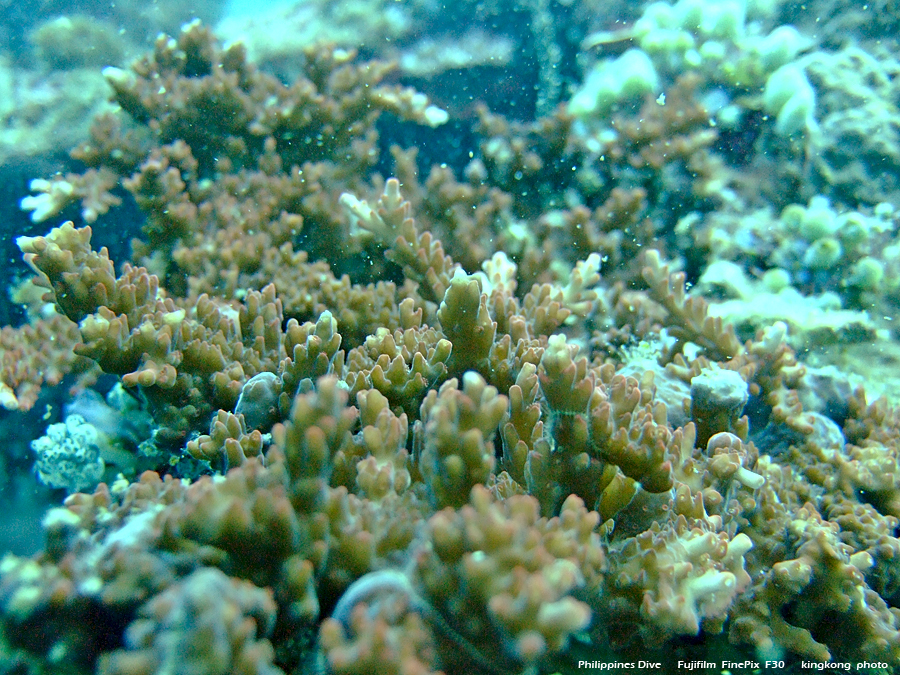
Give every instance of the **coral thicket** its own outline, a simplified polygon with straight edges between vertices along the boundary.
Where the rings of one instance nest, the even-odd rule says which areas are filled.
[[[9,659],[30,670],[117,673],[570,673],[582,659],[631,661],[653,654],[702,658],[725,652],[787,660],[900,662],[900,411],[858,386],[838,404],[815,404],[811,377],[784,321],[736,328],[716,313],[716,300],[694,291],[692,273],[717,251],[741,259],[719,236],[737,221],[699,213],[711,199],[739,209],[738,182],[722,187],[715,131],[697,97],[706,77],[725,87],[742,78],[708,48],[698,72],[592,92],[594,107],[550,109],[534,122],[513,121],[480,105],[470,113],[479,142],[460,171],[447,164],[421,168],[416,148],[382,147],[389,125],[437,134],[451,117],[421,92],[397,82],[396,66],[332,45],[305,48],[299,77],[289,85],[254,64],[241,44],[221,46],[210,29],[194,21],[126,69],[105,69],[117,109],[96,119],[90,138],[72,152],[83,168],[35,182],[24,205],[38,222],[80,209],[81,217],[16,240],[46,305],[21,332],[42,344],[51,329],[65,348],[22,357],[36,373],[4,356],[0,404],[28,409],[42,387],[90,367],[119,382],[150,429],[102,454],[110,437],[72,415],[34,443],[40,480],[72,493],[45,517],[46,546],[31,558],[8,556],[0,562],[0,628]],[[836,245],[853,275],[841,291],[856,304],[894,282],[865,231],[888,237],[874,214],[836,214],[826,199],[782,210],[779,222],[791,233],[756,247],[759,277],[778,269],[806,282],[805,294],[827,287]],[[760,88],[803,49],[793,33],[750,34],[741,17],[726,13],[692,24],[687,0],[655,4],[630,32],[651,69],[661,53],[676,70],[696,57],[653,33],[674,15],[671,40],[716,39]],[[135,203],[145,218],[127,261],[94,244],[93,222],[115,216],[123,199]],[[813,133],[810,109],[782,123],[785,100],[772,134]],[[584,86],[606,86],[606,65]],[[659,81],[671,81],[665,104],[657,100]],[[683,200],[673,207],[675,185],[686,185]],[[858,237],[833,223],[855,223]]]

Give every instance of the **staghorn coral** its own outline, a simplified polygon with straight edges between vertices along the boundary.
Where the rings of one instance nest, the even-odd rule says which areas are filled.
[[[361,368],[359,359],[344,359],[338,324],[326,311],[314,325],[288,322],[283,330],[274,289],[247,296],[235,319],[242,335],[254,336],[247,351],[247,369],[266,363],[274,370],[244,391],[248,398],[258,385],[267,413],[276,422],[268,449],[258,430],[247,430],[241,413],[217,412],[209,434],[188,443],[187,450],[215,466],[236,466],[219,482],[202,479],[182,491],[173,506],[149,512],[161,534],[143,552],[152,558],[154,546],[197,552],[203,562],[262,586],[271,586],[280,605],[293,608],[272,635],[317,622],[323,603],[328,606],[358,581],[408,559],[408,608],[378,603],[353,623],[353,630],[323,624],[323,658],[339,663],[353,642],[408,629],[420,645],[402,660],[452,670],[485,662],[487,626],[505,646],[499,672],[562,655],[572,634],[588,629],[609,644],[658,645],[677,635],[720,630],[736,607],[735,626],[754,615],[746,561],[753,539],[741,530],[753,526],[758,502],[751,496],[765,485],[765,473],[756,473],[757,451],[727,431],[741,428],[733,412],[703,421],[712,437],[703,452],[696,450],[694,424],[674,430],[667,424],[666,405],[654,400],[653,376],[639,380],[616,374],[613,364],[590,363],[563,335],[547,336],[561,325],[536,309],[533,290],[520,302],[509,279],[515,268],[501,258],[486,266],[482,277],[454,274],[428,328],[411,298],[396,313],[412,325],[375,338],[412,347],[399,363],[427,363],[415,340],[444,344],[440,368],[416,386],[379,392],[385,364]],[[513,494],[529,492],[525,530],[579,513],[594,553],[580,552],[557,579],[557,563],[526,564],[534,579],[495,564],[525,544],[490,555],[463,542],[450,547],[452,524],[470,505],[494,521],[516,522]],[[756,390],[778,391],[782,371],[793,366],[783,335],[777,331],[741,347],[731,332],[707,317],[702,301],[687,301],[678,276],[650,275],[684,337],[700,341],[714,359],[725,349]],[[49,237],[23,241],[46,286],[76,289],[66,297],[110,297],[116,307],[128,277],[116,279],[109,258],[89,251],[85,234],[67,226]],[[595,261],[575,269],[568,287],[546,285],[543,303],[572,307],[568,316],[588,315],[600,280]],[[189,314],[171,307],[180,321],[210,328],[228,320],[209,300]],[[498,351],[516,335],[534,354],[507,369],[494,367]],[[484,316],[483,337],[458,329],[449,317]],[[618,552],[606,575],[604,563],[587,575],[584,555],[602,556],[606,548]],[[450,373],[473,366],[503,386],[504,396],[489,384],[491,380],[468,369],[460,389]],[[890,630],[890,619],[878,613],[866,615],[875,636]],[[100,269],[111,291],[83,290]],[[632,626],[623,644],[609,636],[613,623]],[[151,395],[159,382],[125,377]],[[408,416],[414,417],[413,453],[408,452]],[[396,383],[417,381],[404,364]],[[455,587],[430,581],[462,574]],[[453,349],[468,350],[467,362],[452,361]],[[501,454],[491,446],[498,435],[505,443]],[[441,506],[431,531],[424,523]],[[385,513],[406,513],[401,525]],[[496,497],[479,485],[498,484]],[[545,589],[535,596],[523,595],[525,588]],[[488,525],[470,525],[466,538]],[[730,632],[737,640],[757,633]],[[279,664],[300,656],[278,655]]]
[[[478,484],[485,484],[494,468],[495,456],[492,439],[496,430],[506,419],[507,400],[475,373],[467,373],[463,378],[462,389],[457,388],[456,379],[449,380],[436,393],[433,389],[422,403],[421,424],[422,445],[418,459],[419,468],[431,494],[435,509],[447,506],[459,507],[466,502],[463,498]]]
[[[155,268],[164,270],[169,282],[197,295],[251,287],[269,251],[291,244],[302,234],[312,256],[330,255],[340,245],[345,227],[333,192],[363,187],[360,181],[375,161],[376,121],[384,111],[428,125],[440,125],[443,113],[411,89],[380,84],[393,67],[385,63],[355,63],[354,53],[338,49],[307,49],[305,74],[289,87],[254,68],[240,43],[222,50],[209,30],[196,22],[185,26],[176,39],[160,36],[152,54],[134,63],[129,71],[113,68],[104,71],[121,113],[99,119],[90,139],[73,154],[89,168],[83,174],[70,174],[32,185],[38,194],[23,203],[37,221],[46,219],[77,200],[88,223],[118,203],[113,187],[125,187],[149,216],[143,228],[146,241],[138,243],[137,260],[156,254]],[[271,281],[271,270],[259,289]],[[295,275],[307,269],[298,264]]]
[[[378,604],[352,631],[408,630],[425,636],[411,658],[430,668],[459,668],[485,661],[484,630],[490,625],[505,646],[503,672],[565,652],[569,636],[590,626],[593,636],[608,635],[614,622],[633,626],[629,640],[657,646],[676,635],[720,630],[750,584],[745,561],[753,539],[737,529],[750,527],[758,504],[751,495],[766,482],[754,469],[758,453],[727,430],[740,429],[733,412],[703,421],[712,436],[704,452],[696,451],[694,425],[671,429],[663,402],[654,401],[653,376],[638,380],[616,374],[613,364],[590,363],[563,335],[546,336],[560,325],[515,298],[510,266],[498,257],[480,277],[453,275],[430,329],[409,299],[399,311],[413,326],[379,338],[415,347],[400,362],[415,362],[421,352],[403,335],[433,331],[432,344],[446,343],[442,367],[416,387],[382,393],[377,385],[384,366],[370,367],[371,386],[354,358],[344,360],[337,323],[326,311],[316,324],[289,323],[282,333],[275,290],[248,295],[236,318],[242,334],[255,335],[248,348],[248,369],[281,357],[280,366],[259,381],[268,415],[287,423],[276,423],[268,450],[258,430],[249,431],[238,415],[220,409],[207,435],[187,444],[188,451],[216,466],[236,466],[221,483],[202,479],[184,490],[179,505],[159,510],[161,540],[147,545],[196,549],[206,564],[275,589],[275,599],[293,608],[288,625],[314,623],[324,600],[330,604],[356,581],[407,559],[415,561],[408,582],[425,604],[402,611]],[[577,507],[591,523],[579,537],[593,531],[595,556],[604,554],[599,532],[607,533],[609,549],[620,553],[606,576],[569,563],[563,584],[544,563],[533,568],[534,582],[517,575],[470,598],[473,588],[497,577],[467,563],[456,571],[446,568],[467,548],[448,550],[439,563],[427,552],[440,541],[448,547],[446,528],[431,531],[422,525],[430,512],[447,505],[443,518],[465,513],[469,502],[486,516],[516,497],[489,497],[482,487],[495,481],[507,495],[530,492],[527,526],[568,518],[577,496],[591,508]],[[656,268],[657,296],[678,319],[684,338],[698,339],[718,359],[724,347],[756,388],[777,391],[780,371],[792,365],[779,331],[743,347],[728,330],[706,316],[703,302],[685,300],[677,274],[665,279]],[[68,226],[49,237],[23,241],[35,269],[45,270],[45,286],[77,289],[66,298],[106,295],[115,307],[126,286],[105,255],[88,251],[86,236]],[[600,277],[589,260],[566,288],[547,285],[546,298],[572,307],[570,317],[587,315]],[[510,372],[492,365],[498,349],[514,335],[534,351],[534,360],[519,361]],[[337,661],[353,640],[370,639],[365,632],[338,632],[323,625],[324,658]],[[484,339],[456,329],[449,316],[481,316],[490,323]],[[211,326],[210,317],[220,317],[210,302],[189,313],[171,308],[181,322]],[[465,371],[462,389],[447,375],[469,365],[502,382],[508,396],[499,394],[480,373]],[[112,292],[85,289],[76,261],[88,280],[101,271]],[[478,575],[439,591],[431,580],[450,574]],[[126,375],[124,381],[151,393],[159,382]],[[504,309],[524,312],[505,317],[502,336],[492,314]],[[414,416],[413,454],[407,453],[407,415]],[[448,358],[457,347],[470,353],[465,366]],[[398,510],[410,519],[400,527],[382,509]],[[546,596],[515,599],[529,587],[546,589]],[[490,445],[497,432],[505,443],[502,455]],[[867,614],[883,633],[890,620]],[[406,366],[398,372],[397,384],[412,377]],[[687,556],[660,559],[662,550]],[[361,406],[349,407],[349,388]],[[259,547],[263,527],[270,548]],[[697,374],[710,363],[698,358]],[[752,602],[738,616],[752,616]]]
[[[207,674],[249,672],[273,675],[282,672],[273,665],[274,650],[266,639],[274,624],[276,605],[270,594],[248,582],[241,582],[213,569],[202,569],[194,572],[156,597],[142,608],[137,619],[129,626],[126,636],[126,649],[117,650],[103,657],[98,666],[98,672],[110,675],[139,671],[150,672],[173,668]]]
[[[686,432],[692,444],[693,429],[672,431],[665,424],[665,406],[652,403],[652,394],[642,392],[636,380],[613,374],[615,369],[608,365],[589,370],[586,358],[573,359],[576,350],[560,336],[553,336],[544,353],[538,375],[543,393],[552,418],[551,438],[556,447],[541,446],[549,452],[544,455],[529,454],[526,470],[529,489],[542,494],[545,509],[570,493],[577,494],[608,518],[631,501],[640,484],[650,492],[665,492],[672,487],[670,457],[678,455]]]
[[[7,410],[28,411],[35,403],[43,386],[58,384],[67,372],[84,372],[84,381],[89,382],[93,376],[89,362],[75,354],[72,349],[78,340],[78,328],[67,318],[55,312],[48,317],[34,320],[17,328],[6,326],[0,329],[0,399],[0,405]]]
[[[366,338],[364,345],[351,350],[347,357],[347,371],[345,380],[354,392],[366,389],[380,391],[396,407],[414,414],[422,395],[432,386],[447,376],[446,362],[452,349],[452,344],[433,329],[414,326],[404,330],[399,328],[392,333],[385,327]]]
[[[39,275],[38,284],[53,291],[48,296],[74,321],[78,321],[82,340],[75,352],[94,359],[105,372],[122,375],[125,386],[140,388],[148,398],[155,417],[166,427],[160,443],[178,442],[215,407],[230,409],[238,403],[246,375],[278,370],[285,408],[303,379],[328,372],[340,346],[340,336],[334,333],[334,319],[325,311],[316,324],[299,325],[294,319],[283,323],[281,304],[275,296],[274,286],[248,294],[240,307],[202,296],[189,312],[159,291],[159,279],[144,268],[134,268],[126,264],[119,278],[105,249],[97,253],[90,249],[91,228],[76,229],[68,222],[45,237],[19,239],[27,261]],[[237,337],[246,348],[228,341]]]
[[[433,637],[429,634],[418,614],[403,611],[402,604],[388,616],[383,612],[376,613],[368,610],[365,604],[360,603],[355,606],[349,622],[353,636],[346,636],[340,621],[331,618],[322,623],[321,640],[328,671],[336,674],[347,675],[380,672],[414,673],[423,675],[442,672],[434,670],[431,665],[434,661]]]
[[[638,615],[646,622],[636,628],[646,645],[658,644],[674,634],[697,634],[701,620],[706,631],[715,632],[722,625],[725,611],[750,583],[750,576],[744,568],[743,556],[753,544],[744,533],[731,538],[704,525],[692,527],[687,519],[682,516],[664,528],[656,526],[612,548],[610,553],[625,562],[616,566],[614,582],[610,584],[610,595],[624,599],[606,619],[611,627],[617,621],[633,623]]]
[[[789,529],[790,535],[797,538],[796,557],[778,562],[762,579],[749,608],[739,608],[740,616],[733,624],[735,634],[752,641],[766,651],[777,644],[813,659],[824,661],[832,659],[832,649],[838,649],[852,659],[866,661],[876,653],[894,661],[897,653],[897,637],[900,630],[900,611],[890,607],[865,583],[864,574],[874,561],[866,551],[854,552],[853,548],[840,542],[837,536],[840,526],[822,519],[810,503],[798,512]],[[836,631],[828,618],[834,612],[846,617],[846,631]]]
[[[207,30],[193,24],[136,64],[131,74],[112,72],[116,98],[135,126],[102,139],[116,125],[106,118],[81,156],[113,173],[149,217],[132,267],[90,247],[91,230],[67,224],[19,242],[48,297],[69,320],[77,350],[141,397],[153,418],[159,470],[71,496],[46,518],[47,544],[32,560],[8,556],[0,565],[0,627],[9,646],[44,670],[69,662],[80,671],[154,671],[189,653],[201,672],[564,672],[586,648],[614,659],[687,645],[704,657],[728,638],[739,653],[822,659],[871,659],[897,664],[897,412],[884,400],[870,403],[860,391],[834,422],[803,408],[804,369],[779,323],[742,342],[689,285],[689,259],[669,256],[676,239],[656,215],[665,202],[665,180],[685,167],[711,167],[713,134],[700,134],[698,108],[657,110],[644,127],[619,117],[602,185],[590,186],[591,165],[553,194],[558,161],[591,163],[590,151],[562,111],[529,127],[479,112],[485,142],[459,177],[451,166],[435,167],[420,184],[413,150],[393,150],[397,179],[374,174],[375,116],[387,111],[425,123],[437,121],[424,98],[382,82],[389,68],[330,47],[308,52],[303,79],[286,88],[254,69],[237,46],[221,50]],[[724,397],[703,383],[712,373],[733,385]],[[198,110],[224,115],[198,129]],[[660,232],[660,250],[638,254]],[[830,627],[843,619],[853,628],[844,635]],[[322,145],[294,140],[325,133]]]
[[[210,432],[190,441],[186,445],[186,450],[195,458],[206,461],[216,468],[241,465],[248,457],[261,455],[263,447],[262,435],[257,428],[249,432],[242,416],[219,410],[210,426]]]
[[[451,258],[444,254],[442,244],[428,232],[420,233],[410,213],[410,203],[401,197],[399,181],[395,179],[386,182],[384,191],[373,210],[367,203],[346,192],[341,197],[341,203],[355,224],[375,236],[381,243],[389,248],[389,259],[402,267],[405,276],[419,283],[424,297],[434,303],[439,302],[448,288],[456,268]]]
[[[484,487],[474,488],[468,504],[458,511],[442,510],[428,521],[433,550],[418,558],[414,577],[423,589],[423,595],[465,641],[459,655],[444,658],[465,661],[477,656],[473,665],[483,667],[489,653],[499,660],[488,668],[492,672],[508,672],[542,659],[546,654],[563,650],[572,634],[588,626],[591,613],[588,605],[575,598],[579,588],[596,589],[604,576],[605,558],[595,529],[598,522],[596,513],[588,511],[577,497],[569,497],[557,518],[540,518],[535,498],[517,495],[497,504]],[[491,647],[500,642],[500,650]]]

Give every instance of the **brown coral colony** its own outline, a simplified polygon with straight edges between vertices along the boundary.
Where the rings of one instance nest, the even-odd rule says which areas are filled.
[[[445,165],[419,177],[415,150],[392,147],[395,179],[377,174],[380,115],[437,128],[448,116],[415,90],[388,83],[393,66],[332,47],[307,50],[302,77],[288,87],[253,66],[241,45],[221,48],[208,29],[195,22],[130,68],[106,72],[120,110],[95,122],[92,140],[75,151],[87,170],[40,183],[34,215],[43,220],[76,203],[88,223],[117,206],[116,189],[129,192],[147,218],[129,264],[91,246],[92,229],[67,223],[17,242],[55,314],[58,338],[135,394],[154,422],[138,463],[89,493],[75,493],[46,517],[47,547],[33,559],[7,557],[0,567],[0,622],[10,644],[46,664],[69,660],[102,673],[164,672],[173,658],[220,659],[221,668],[190,672],[537,673],[571,668],[586,651],[624,662],[661,649],[696,656],[685,637],[704,633],[715,645],[762,655],[900,662],[900,539],[900,436],[897,410],[856,391],[843,430],[799,402],[804,371],[779,324],[744,341],[687,288],[650,223],[647,188],[608,186],[586,204],[563,203],[541,179],[540,164],[588,158],[562,109],[530,126],[479,112],[484,145],[459,178]],[[709,129],[657,113],[643,134],[677,132],[691,152],[707,152]],[[660,145],[644,138],[617,146],[625,165]],[[760,448],[744,410],[750,404],[776,441]],[[0,403],[28,407],[29,388],[3,385]],[[56,629],[52,646],[37,645],[24,634],[42,622]],[[518,197],[507,178],[523,166],[532,194]],[[116,639],[86,641],[76,628],[85,624]],[[668,157],[657,152],[646,170],[663,173]],[[527,150],[534,136],[558,141]],[[831,425],[846,444],[828,444]]]

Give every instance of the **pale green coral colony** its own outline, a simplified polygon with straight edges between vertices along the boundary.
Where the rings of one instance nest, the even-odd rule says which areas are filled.
[[[674,4],[652,2],[627,34],[640,46],[613,60],[601,60],[590,73],[583,86],[572,98],[569,111],[582,120],[597,120],[607,114],[615,103],[659,90],[659,71],[670,75],[694,71],[701,73],[709,83],[729,87],[734,93],[764,89],[764,109],[776,118],[776,131],[786,136],[798,132],[812,132],[815,128],[815,94],[796,57],[812,43],[791,26],[779,26],[766,34],[760,34],[758,23],[753,20],[774,9],[771,5],[733,0],[714,2],[703,0],[680,0]]]

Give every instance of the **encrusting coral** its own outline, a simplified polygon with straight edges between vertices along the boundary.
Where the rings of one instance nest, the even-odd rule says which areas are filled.
[[[615,246],[616,217],[649,241],[644,208],[657,196],[639,186],[599,195],[606,216],[579,204],[563,213],[547,189],[518,202],[509,192],[508,170],[532,169],[561,155],[583,152],[560,111],[538,125],[560,137],[533,157],[513,141],[504,168],[497,145],[469,165],[467,183],[437,166],[423,185],[415,176],[415,152],[393,149],[398,179],[374,175],[375,118],[383,111],[429,126],[444,120],[420,93],[380,83],[390,68],[333,48],[307,52],[306,76],[288,88],[253,68],[238,45],[221,50],[207,30],[193,23],[132,68],[107,74],[123,113],[97,123],[94,142],[78,151],[90,170],[43,185],[35,215],[48,218],[66,199],[83,200],[99,174],[129,190],[148,217],[132,266],[91,248],[91,227],[64,223],[43,236],[18,239],[27,262],[78,345],[75,350],[136,394],[153,418],[157,470],[100,484],[92,494],[75,493],[46,516],[47,546],[32,559],[7,556],[0,564],[0,627],[9,646],[44,670],[64,663],[84,672],[162,672],[175,663],[199,673],[536,673],[571,668],[583,646],[614,658],[666,649],[688,636],[730,640],[748,653],[900,663],[896,520],[900,513],[900,436],[895,408],[856,393],[830,447],[824,416],[803,409],[799,393],[805,373],[778,324],[742,342],[659,252],[632,241],[609,266],[601,249]],[[534,133],[480,112],[485,130],[513,139]],[[627,362],[641,340],[656,356],[651,366],[633,371]],[[559,237],[584,226],[574,251],[560,252]],[[364,270],[338,277],[332,270],[362,262]],[[539,224],[516,243],[526,217]],[[472,218],[494,222],[476,235]],[[829,628],[846,619],[847,635]],[[703,156],[706,135],[691,147]]]

